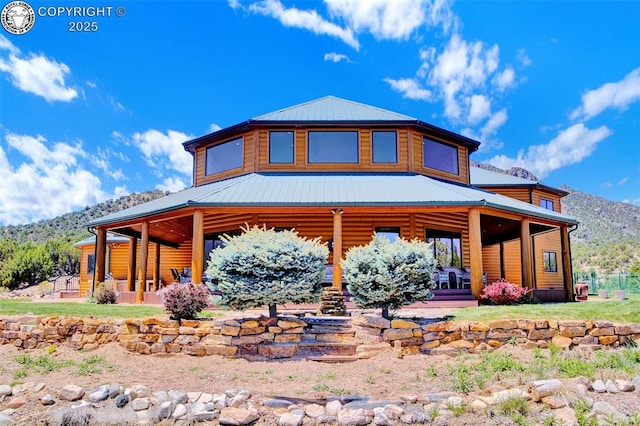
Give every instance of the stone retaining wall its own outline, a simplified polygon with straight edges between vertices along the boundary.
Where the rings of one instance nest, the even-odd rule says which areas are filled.
[[[607,321],[504,320],[487,323],[442,321],[425,324],[403,319],[389,321],[377,316],[361,315],[352,319],[352,333],[334,332],[325,329],[320,335],[313,331],[304,318],[282,317],[275,319],[263,317],[239,319],[179,321],[157,318],[108,320],[88,318],[44,317],[26,316],[0,317],[0,344],[8,344],[27,349],[52,345],[68,344],[79,350],[91,350],[111,342],[117,342],[130,351],[145,354],[182,352],[194,356],[217,355],[231,357],[259,355],[269,358],[286,358],[299,354],[298,347],[311,340],[328,346],[354,343],[359,358],[373,357],[378,351],[394,348],[398,356],[421,353],[455,353],[488,350],[509,343],[515,343],[529,348],[546,347],[552,342],[562,348],[580,348],[595,349],[620,346],[631,340],[640,340],[640,324],[615,324]]]

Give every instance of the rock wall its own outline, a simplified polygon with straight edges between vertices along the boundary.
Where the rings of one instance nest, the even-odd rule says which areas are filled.
[[[640,324],[616,324],[606,321],[503,320],[488,323],[441,321],[424,324],[406,319],[387,320],[378,316],[360,315],[344,324],[321,322],[321,317],[280,317],[276,319],[264,317],[237,319],[177,321],[160,318],[130,319],[110,319],[25,316],[0,317],[0,343],[28,349],[52,345],[67,344],[79,350],[90,350],[111,342],[117,342],[128,350],[142,354],[182,352],[194,356],[217,355],[236,357],[259,355],[268,358],[285,358],[305,354],[303,350],[311,348],[317,353],[336,353],[350,346],[354,348],[355,358],[368,358],[383,350],[394,349],[398,356],[422,353],[448,353],[487,351],[510,342],[530,348],[545,348],[552,342],[562,348],[575,348],[594,349],[620,346],[631,340],[640,340]]]

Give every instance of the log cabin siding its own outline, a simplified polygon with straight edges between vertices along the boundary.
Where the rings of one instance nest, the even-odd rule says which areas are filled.
[[[504,266],[505,279],[522,287],[522,278],[521,255],[520,238],[503,243],[504,250],[502,259]]]
[[[484,187],[480,185],[479,188],[483,189],[512,198],[528,203],[532,203],[532,199],[531,190],[526,187],[498,187],[492,186]]]
[[[536,288],[543,289],[547,289],[551,288],[562,289],[564,285],[561,238],[560,230],[555,230],[539,234],[534,236],[534,245]],[[556,252],[557,272],[544,272],[544,251]]]
[[[498,280],[501,278],[501,267],[500,244],[492,244],[492,245],[483,247],[482,252],[483,266],[483,270],[486,274],[487,278],[486,282],[489,284]]]

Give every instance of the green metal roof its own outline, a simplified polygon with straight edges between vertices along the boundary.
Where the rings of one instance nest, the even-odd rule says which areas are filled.
[[[91,221],[89,227],[145,217],[186,207],[258,207],[277,206],[294,207],[317,206],[337,207],[360,206],[488,206],[541,218],[571,223],[578,223],[574,218],[511,198],[472,187],[448,183],[418,174],[402,173],[252,173],[192,188]]]
[[[251,120],[275,122],[279,121],[286,122],[338,122],[342,121],[351,122],[408,121],[417,121],[417,119],[412,117],[379,108],[332,96],[328,96],[285,108],[252,118]]]
[[[107,241],[106,239],[107,244],[112,243],[125,243],[130,242],[128,238],[117,235],[111,233],[107,233]],[[96,241],[96,236],[90,236],[78,242],[74,243],[74,247],[80,247],[90,245],[94,245]]]

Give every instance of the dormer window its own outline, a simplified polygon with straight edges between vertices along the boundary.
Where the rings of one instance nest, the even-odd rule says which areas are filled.
[[[294,131],[271,131],[269,134],[269,163],[274,164],[290,164],[294,163]]]
[[[423,165],[430,168],[457,175],[459,174],[458,155],[458,149],[454,146],[450,145],[433,140],[427,137],[423,137]]]
[[[540,206],[545,209],[552,210],[553,212],[554,208],[554,202],[551,200],[543,198],[540,198]]]
[[[372,131],[372,155],[373,163],[397,163],[397,133],[394,131]]]
[[[206,153],[206,167],[205,174],[210,175],[242,167],[243,165],[243,138],[241,137],[221,144],[215,145],[207,148]]]
[[[359,160],[358,152],[359,152],[358,131],[308,131],[308,163],[353,163],[357,164]]]

